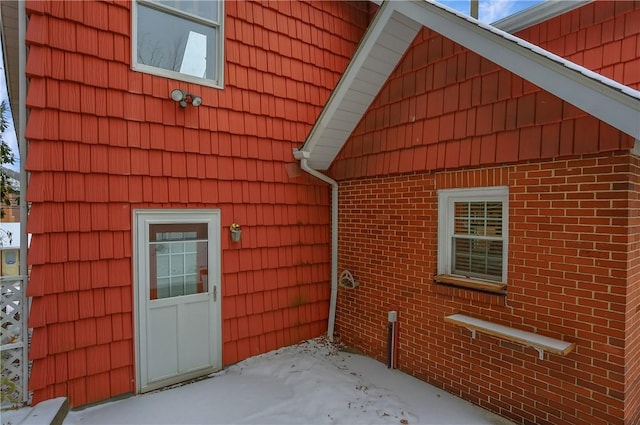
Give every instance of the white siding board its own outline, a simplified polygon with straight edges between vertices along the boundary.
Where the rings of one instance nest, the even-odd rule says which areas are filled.
[[[337,146],[342,146],[342,144],[338,145],[316,145],[314,152],[313,158],[316,162],[322,159],[332,161],[335,156],[340,149],[335,150]]]
[[[336,114],[338,113],[345,112],[350,113],[357,114],[361,113],[363,109],[363,105],[348,101],[346,99],[340,104],[339,109],[336,110]]]
[[[341,108],[336,110],[336,112],[332,118],[339,114],[343,119],[343,120],[347,121],[358,122],[361,118],[361,114],[360,114],[343,109],[342,110]]]
[[[347,131],[329,127],[324,130],[323,136],[323,140],[329,140],[332,142],[327,145],[336,146],[341,145],[340,141],[344,138],[348,137],[351,131]]]
[[[400,13],[394,12],[384,26],[383,33],[391,35],[408,43],[412,42],[422,25],[414,20]]]
[[[356,87],[351,88],[348,93],[351,95],[352,94],[357,97],[357,103],[363,103],[368,96],[370,98],[369,102],[376,96],[383,84],[378,85],[380,86],[375,86],[373,90],[366,91],[362,90],[368,88],[368,86],[364,85]]]
[[[396,51],[384,46],[381,42],[377,42],[371,52],[369,56],[377,59],[385,61],[391,63],[397,62],[397,58],[402,56]]]
[[[354,124],[353,121],[346,120],[348,121],[342,120],[340,119],[340,115],[341,114],[337,113],[334,118],[331,122],[331,124],[330,128],[333,128],[339,130],[346,131],[350,133],[355,127],[358,123]]]
[[[356,123],[360,121],[354,121],[351,117],[347,116],[344,116],[340,111],[335,115],[334,119],[340,123],[339,125],[336,125],[336,128],[343,128],[347,129],[349,125],[353,125],[358,124]]]
[[[308,161],[308,164],[312,169],[325,171],[329,168],[325,164],[329,164],[333,161],[329,160],[324,160],[322,161]]]
[[[407,47],[411,44],[412,40],[408,41],[395,37],[392,33],[384,32],[382,36],[377,40],[377,44],[378,44],[385,48],[393,51],[397,54],[399,52],[401,53],[405,51]]]
[[[377,96],[377,93],[381,87],[381,86],[373,84],[372,82],[366,81],[363,79],[358,79],[353,82],[351,88],[354,90],[363,93],[375,93]]]
[[[341,115],[340,114],[336,114],[333,121],[337,122],[334,126],[333,122],[332,122],[332,126],[338,129],[343,129],[346,131],[352,131],[358,123],[359,121],[354,122],[353,120],[346,119],[342,119]]]
[[[395,63],[379,60],[372,57],[368,57],[366,61],[363,64],[363,70],[365,70],[379,74],[382,78],[386,76],[388,79],[388,75],[395,67]]]
[[[360,72],[357,74],[356,79],[371,83],[378,89],[382,86],[388,77],[389,76],[379,72],[376,69],[367,67],[368,68],[361,68]]]
[[[346,101],[350,101],[354,103],[360,104],[368,107],[375,96],[374,94],[368,93],[364,93],[356,90],[350,89],[345,99]]]
[[[342,103],[340,109],[337,111],[345,110],[351,112],[362,113],[367,110],[368,106],[369,105],[365,103],[365,104],[357,102],[352,102],[351,100],[345,99]]]

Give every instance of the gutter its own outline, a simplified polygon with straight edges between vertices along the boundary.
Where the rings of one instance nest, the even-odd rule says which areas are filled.
[[[310,167],[308,161],[310,154],[308,151],[302,151],[294,149],[293,154],[295,159],[300,161],[300,165],[302,170],[324,182],[330,184],[332,188],[331,215],[331,291],[327,334],[329,341],[333,342],[333,338],[335,325],[338,283],[338,195],[339,191],[338,182]]]

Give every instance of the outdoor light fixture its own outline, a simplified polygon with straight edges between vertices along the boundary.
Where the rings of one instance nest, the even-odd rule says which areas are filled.
[[[172,100],[178,102],[182,108],[186,108],[189,101],[192,105],[196,107],[201,105],[202,101],[201,97],[186,92],[186,91],[179,89],[175,89],[171,91],[171,96]]]

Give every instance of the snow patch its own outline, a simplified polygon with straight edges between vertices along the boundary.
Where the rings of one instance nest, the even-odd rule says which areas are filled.
[[[324,339],[319,338],[247,359],[207,378],[187,385],[108,403],[83,410],[70,412],[64,423],[68,425],[95,424],[338,424],[392,424],[397,425],[430,424],[511,424],[504,419],[396,370],[387,369],[385,365],[367,357],[340,351]]]

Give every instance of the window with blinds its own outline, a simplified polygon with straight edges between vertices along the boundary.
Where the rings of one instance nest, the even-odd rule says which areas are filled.
[[[508,187],[491,187],[489,188],[457,189],[442,190],[438,192],[438,266],[437,277],[451,282],[476,280],[500,285],[502,289],[506,283],[507,258],[508,208]]]
[[[452,236],[452,273],[501,281],[503,265],[502,260],[503,253],[502,232],[502,202],[491,202],[482,201],[478,202],[454,202],[454,232]]]

